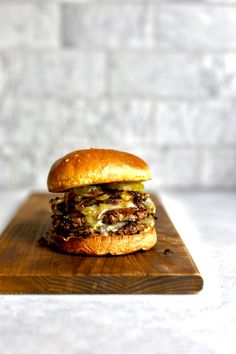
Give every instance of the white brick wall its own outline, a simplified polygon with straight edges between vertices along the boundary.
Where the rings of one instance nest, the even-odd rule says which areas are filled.
[[[226,53],[224,54],[207,54],[203,56],[202,61],[202,71],[201,75],[202,79],[202,83],[208,95],[215,96],[222,96],[236,97],[236,53]]]
[[[18,47],[22,48],[26,47],[35,48],[44,48],[42,47],[52,48],[57,47],[59,43],[59,9],[57,5],[44,3],[42,4],[38,2],[28,2],[24,3],[9,1],[1,3],[0,14],[0,49],[5,48],[13,48]]]
[[[201,147],[215,146],[215,147],[235,145],[236,139],[236,103],[234,100],[222,101],[217,100],[207,101],[198,101],[184,102],[183,101],[163,102],[157,104],[156,123],[156,135],[158,143],[164,146],[181,146],[185,145],[190,146],[194,145]]]
[[[64,111],[63,118],[65,131],[68,126],[68,121],[74,129],[70,129],[69,134],[63,135],[63,140],[67,142],[74,142],[79,140],[86,141],[88,145],[92,142],[101,146],[109,146],[112,144],[117,144],[117,148],[121,144],[133,144],[142,142],[146,143],[150,141],[152,137],[152,125],[144,123],[150,123],[153,117],[152,106],[150,102],[141,101],[103,100],[98,100],[91,102],[90,100],[84,101],[80,101],[73,102],[72,105],[70,101],[63,104]]]
[[[203,186],[210,187],[235,186],[236,170],[236,154],[235,150],[229,149],[221,149],[223,148],[215,150],[206,150],[201,153],[201,157],[202,169],[200,177],[200,181]]]
[[[155,34],[156,41],[164,48],[175,49],[173,48],[195,51],[199,49],[204,50],[214,50],[231,49],[236,48],[236,38],[235,34],[236,30],[236,8],[233,6],[229,6],[225,7],[220,5],[214,7],[204,4],[200,4],[195,1],[194,4],[190,2],[183,2],[179,1],[179,3],[165,5],[165,1],[160,8],[153,7],[154,17],[155,21],[160,21],[159,25]]]
[[[150,14],[149,7],[142,3],[134,5],[130,4],[124,4],[118,2],[114,4],[108,3],[96,3],[92,6],[89,4],[64,4],[62,13],[63,27],[62,35],[64,46],[75,46],[79,48],[125,48],[144,48],[150,46],[152,41],[150,27]]]
[[[83,96],[90,97],[95,97],[104,94],[106,87],[106,61],[103,53],[89,53],[52,51],[46,52],[13,51],[7,54],[7,67],[12,90],[18,96],[49,97],[47,96],[66,98]]]
[[[3,94],[5,88],[6,82],[7,77],[6,79],[7,73],[6,75],[5,67],[4,63],[3,56],[0,55],[0,98],[2,93]]]
[[[157,97],[192,97],[201,95],[203,88],[200,83],[200,68],[198,58],[193,55],[176,53],[146,52],[140,51],[133,53],[114,53],[112,57],[111,66],[111,90],[114,95],[135,95],[148,97],[152,96]],[[191,65],[187,64],[191,61]]]
[[[91,147],[107,147],[126,150],[138,154],[149,162],[154,177],[161,187],[188,188],[236,188],[236,0],[208,0],[202,1],[188,0],[50,0],[46,1],[30,0],[0,1],[0,187],[15,188],[22,186],[37,187],[46,187],[46,179],[49,167],[54,160],[70,150]]]

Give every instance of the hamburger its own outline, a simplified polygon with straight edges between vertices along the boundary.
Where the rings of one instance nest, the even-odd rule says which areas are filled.
[[[144,192],[143,181],[151,179],[151,173],[147,164],[140,158],[130,153],[107,149],[87,149],[72,152],[57,160],[50,169],[48,177],[48,190],[52,193],[64,193],[50,200],[52,212],[52,228],[49,235],[50,239],[60,250],[68,253],[99,256],[108,254],[113,255],[123,255],[142,250],[149,250],[156,244],[157,238],[155,226],[155,206],[149,195]]]

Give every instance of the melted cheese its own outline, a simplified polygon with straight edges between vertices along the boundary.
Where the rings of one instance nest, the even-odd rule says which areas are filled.
[[[132,202],[125,202],[121,201],[121,202],[116,204],[112,204],[102,203],[83,208],[81,211],[85,216],[85,221],[87,226],[91,226],[96,229],[96,227],[101,225],[102,224],[103,224],[101,220],[103,216],[103,214],[110,210],[124,208],[128,208],[135,207],[135,204]]]
[[[116,224],[108,225],[104,224],[102,221],[103,216],[107,211],[116,209],[138,207],[131,201],[124,201],[122,197],[122,200],[116,204],[111,204],[105,203],[95,204],[91,206],[83,208],[81,211],[85,216],[85,221],[87,226],[91,226],[95,231],[98,231],[104,234],[108,233],[110,231],[114,232],[127,223],[125,221],[121,222],[117,222]],[[155,213],[155,206],[153,202],[149,196],[144,204],[151,213]],[[154,220],[152,216],[151,216],[144,219],[147,224],[147,229],[151,228],[154,224]]]
[[[115,224],[111,225],[109,225],[103,224],[101,221],[97,223],[94,229],[97,231],[101,232],[104,235],[108,235],[108,231],[115,232],[120,228],[126,224],[128,222],[122,221],[124,222],[119,222]],[[143,221],[146,225],[146,228],[142,231],[145,232],[147,231],[154,226],[155,222],[153,217],[151,216],[144,218]]]

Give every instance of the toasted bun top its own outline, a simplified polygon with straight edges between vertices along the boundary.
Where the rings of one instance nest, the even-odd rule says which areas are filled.
[[[124,152],[108,149],[88,149],[84,150],[79,150],[72,152],[57,160],[51,167],[48,177],[48,190],[51,192],[62,192],[71,188],[75,188],[80,186],[105,183],[116,182],[142,181],[151,179],[151,173],[147,164],[140,158],[132,154]]]

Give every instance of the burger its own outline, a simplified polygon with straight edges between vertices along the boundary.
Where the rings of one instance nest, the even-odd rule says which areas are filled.
[[[64,193],[50,200],[52,212],[52,228],[49,234],[50,241],[54,243],[60,250],[68,253],[86,255],[123,255],[142,250],[149,250],[156,244],[157,238],[155,226],[155,217],[156,208],[149,194],[145,193],[143,182],[152,178],[148,165],[140,158],[130,153],[107,149],[87,149],[72,152],[59,159],[52,165],[48,177],[48,190],[52,193]]]

